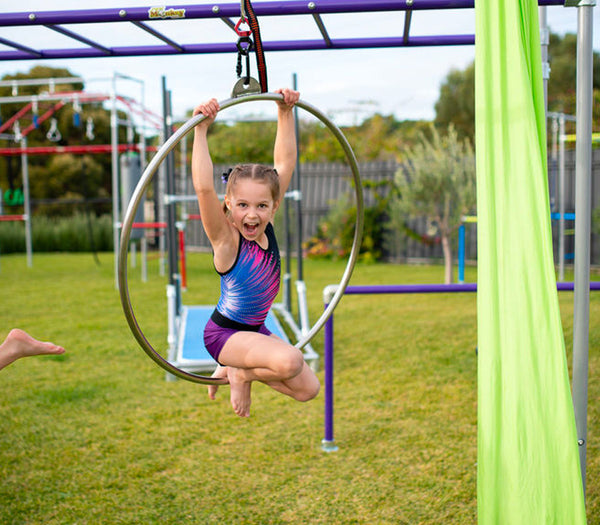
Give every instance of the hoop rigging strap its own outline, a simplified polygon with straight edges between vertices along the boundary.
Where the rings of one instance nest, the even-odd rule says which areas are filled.
[[[252,31],[254,38],[254,48],[256,56],[257,66],[259,78],[259,82],[261,87],[261,93],[268,93],[267,71],[263,48],[258,21],[252,6],[250,0],[243,0],[243,2],[249,25]]]

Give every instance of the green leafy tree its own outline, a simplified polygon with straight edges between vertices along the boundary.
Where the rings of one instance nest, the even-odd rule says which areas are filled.
[[[452,123],[460,135],[474,139],[474,62],[464,70],[451,70],[448,74],[440,89],[440,94],[435,106],[436,115],[435,122],[439,127],[444,128]],[[552,112],[560,112],[572,115],[576,114],[576,46],[577,38],[575,34],[566,34],[564,37],[551,33],[548,48],[548,59],[551,69],[548,84],[548,110]],[[593,87],[594,93],[593,120],[594,124],[600,122],[600,65],[600,53],[593,52]]]
[[[359,162],[395,159],[399,157],[402,145],[415,143],[419,132],[425,130],[430,123],[424,121],[398,121],[392,115],[386,116],[375,113],[357,126],[346,126],[340,128],[350,143]],[[234,124],[222,123],[217,120],[209,131],[211,143],[211,154],[215,163],[229,164],[241,161],[267,163],[272,162],[273,146],[276,128],[274,122],[239,122]],[[299,150],[300,162],[346,162],[345,153],[335,137],[325,125],[313,119],[307,119],[300,111],[300,145]],[[192,139],[188,137],[188,155],[191,151]]]
[[[360,125],[343,127],[341,129],[352,147],[358,161],[363,162],[378,160],[400,159],[403,145],[415,143],[420,132],[428,128],[429,123],[425,121],[398,121],[391,115],[387,116],[376,114],[363,121]],[[346,160],[344,152],[331,132],[323,125],[311,123],[303,123],[301,127],[301,161],[314,162],[342,162]]]
[[[328,129],[323,124],[312,121],[302,121],[300,127],[300,149],[299,153],[301,162],[343,162],[346,158],[343,150],[335,138]]]
[[[420,142],[406,151],[406,162],[396,175],[395,180],[398,191],[396,198],[391,202],[391,214],[395,217],[397,222],[407,216],[418,217],[425,217],[437,226],[441,239],[445,263],[445,284],[453,281],[451,237],[461,224],[463,216],[474,212],[476,204],[476,189],[475,160],[472,145],[468,139],[460,139],[455,129],[451,126],[447,129],[447,133],[442,136],[435,127],[431,126],[430,137],[422,133]]]
[[[461,136],[473,138],[475,134],[475,107],[474,103],[475,71],[474,62],[464,70],[452,69],[448,74],[445,81],[440,88],[440,95],[438,100],[435,105],[436,116],[435,123],[441,128],[447,128],[451,123]]]
[[[92,197],[107,197],[111,194],[102,186],[104,171],[101,165],[90,155],[74,156],[69,154],[53,155],[45,166],[35,166],[30,169],[30,177],[31,193],[39,199],[54,199],[59,200],[74,199],[81,200]],[[69,214],[73,211],[73,206],[41,205],[38,211],[42,214],[50,216]]]
[[[346,256],[350,253],[354,239],[357,208],[349,194],[344,194],[332,202],[328,213],[319,223],[316,234],[304,244],[307,256],[318,258],[337,258]],[[359,251],[359,261],[371,263],[380,260],[383,256],[386,228],[388,224],[390,192],[389,188],[393,181],[384,181],[378,182],[362,180],[364,191],[370,191],[375,199],[375,205],[364,207],[363,233],[361,245]]]
[[[348,140],[353,144],[353,148],[356,155],[361,161],[384,160],[388,160],[396,158],[398,151],[400,123],[392,116],[384,116],[380,114],[376,114],[366,120],[359,126],[354,127],[347,129]]]
[[[274,122],[240,122],[233,125],[216,122],[210,129],[210,143],[212,160],[217,164],[233,164],[245,162],[268,164],[273,162],[273,151],[276,127]],[[187,151],[191,151],[191,143]]]

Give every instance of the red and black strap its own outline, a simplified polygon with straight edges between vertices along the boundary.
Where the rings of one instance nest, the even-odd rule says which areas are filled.
[[[260,34],[260,30],[257,18],[254,11],[250,0],[243,0],[246,13],[248,19],[248,23],[252,31],[254,38],[254,50],[256,55],[257,67],[262,94],[268,92],[267,71],[262,42]]]

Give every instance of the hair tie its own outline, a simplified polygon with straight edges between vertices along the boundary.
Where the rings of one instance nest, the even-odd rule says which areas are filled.
[[[223,182],[223,183],[227,184],[229,177],[232,171],[232,168],[229,168],[227,172],[223,172],[221,178]]]

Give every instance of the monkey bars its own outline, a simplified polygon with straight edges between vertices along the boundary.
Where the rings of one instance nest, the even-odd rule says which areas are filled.
[[[221,4],[215,2],[208,4],[185,5],[174,7],[130,7],[83,10],[0,13],[0,27],[44,28],[61,34],[76,44],[83,44],[83,47],[56,48],[33,48],[0,36],[0,43],[9,49],[0,51],[0,60],[28,60],[131,56],[236,53],[236,44],[233,38],[226,42],[179,42],[164,32],[162,21],[171,20],[179,30],[190,20],[204,19],[226,24],[234,31],[235,23],[232,19],[240,16],[240,2]],[[411,34],[412,15],[421,11],[473,9],[475,0],[335,0],[299,1],[257,1],[253,7],[257,17],[283,17],[291,15],[302,15],[312,17],[321,37],[317,39],[263,41],[264,51],[281,51],[405,47],[473,45],[474,34],[451,34],[416,36]],[[381,36],[340,38],[330,35],[322,15],[377,13],[387,13],[392,15],[397,12],[404,12],[404,19],[398,18],[398,35],[385,37]],[[156,41],[154,45],[119,46],[113,47],[91,39],[80,33],[82,24],[131,24]],[[564,5],[564,0],[539,0],[539,6]],[[284,18],[282,24],[290,23]],[[200,37],[202,32],[194,32]],[[76,29],[69,27],[77,24]]]

